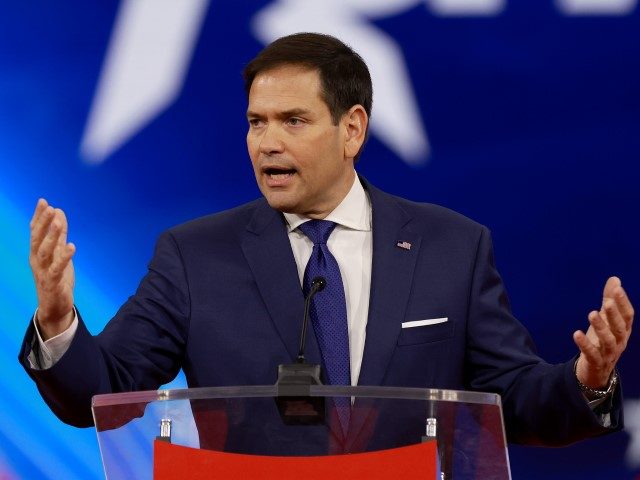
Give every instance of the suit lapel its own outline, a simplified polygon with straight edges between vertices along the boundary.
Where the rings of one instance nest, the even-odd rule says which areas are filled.
[[[280,213],[274,210],[265,201],[259,203],[248,225],[242,243],[242,249],[256,281],[260,293],[277,331],[293,363],[297,355],[303,315],[304,299],[299,281],[297,269],[287,234],[286,223]],[[309,363],[320,363],[319,349],[311,328],[307,335],[305,353]]]
[[[411,217],[393,198],[363,182],[370,196],[373,215],[372,223],[373,235],[372,273],[369,310],[363,359],[358,385],[381,385],[396,345],[410,294],[414,270],[420,247],[421,236],[411,231],[410,226]],[[399,241],[403,246],[398,246]]]

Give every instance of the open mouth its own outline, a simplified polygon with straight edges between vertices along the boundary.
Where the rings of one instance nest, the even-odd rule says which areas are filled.
[[[291,169],[276,167],[270,167],[265,169],[264,168],[264,173],[268,175],[271,179],[276,180],[283,180],[289,177],[294,175],[297,171],[295,169]]]

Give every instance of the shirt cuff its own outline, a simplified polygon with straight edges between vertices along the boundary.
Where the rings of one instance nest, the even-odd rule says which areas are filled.
[[[74,306],[74,318],[72,323],[67,330],[45,341],[42,340],[36,320],[37,309],[32,320],[34,325],[35,335],[32,343],[32,347],[37,341],[39,349],[33,347],[28,357],[29,364],[32,369],[41,370],[48,369],[55,365],[66,352],[71,344],[78,326],[78,315]]]
[[[611,407],[611,401],[612,393],[602,398],[594,400],[590,400],[582,393],[583,397],[590,408],[596,416],[601,426],[607,428],[611,427],[611,417],[610,413]]]

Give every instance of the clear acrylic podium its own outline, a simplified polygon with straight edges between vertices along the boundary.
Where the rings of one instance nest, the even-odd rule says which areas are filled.
[[[94,396],[92,409],[105,473],[107,480],[156,478],[153,469],[166,468],[154,463],[160,455],[158,445],[190,447],[180,450],[188,453],[193,451],[205,456],[210,477],[198,477],[190,472],[191,462],[178,478],[229,478],[228,470],[216,471],[216,460],[222,452],[248,466],[254,458],[294,459],[298,462],[328,456],[336,466],[385,452],[398,452],[429,443],[433,446],[436,479],[511,479],[500,398],[495,394],[447,390],[383,387],[343,387],[318,385],[309,387],[310,397],[281,397],[276,386],[251,386],[164,390]],[[411,460],[393,460],[389,457],[376,471],[375,478],[397,478],[401,469],[393,461],[406,463]],[[254,467],[252,477],[287,479],[286,475],[256,475]],[[350,480],[349,468],[339,467]],[[209,452],[217,452],[215,458],[206,457]],[[424,478],[432,479],[432,473],[425,472]]]

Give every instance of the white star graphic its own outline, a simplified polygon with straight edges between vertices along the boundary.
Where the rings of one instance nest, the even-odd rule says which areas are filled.
[[[179,96],[208,4],[210,0],[124,0],[121,4],[96,93],[81,144],[81,153],[86,160],[93,163],[100,163],[170,105]]]
[[[103,161],[173,103],[180,93],[197,39],[209,4],[209,0],[122,0],[81,144],[81,153],[88,162],[99,163]],[[372,134],[409,165],[425,164],[429,151],[429,144],[401,48],[394,39],[372,24],[370,20],[399,14],[423,3],[434,14],[444,16],[496,16],[505,9],[506,0],[325,0],[313,2],[306,0],[274,0],[253,17],[253,33],[265,44],[282,35],[306,30],[334,34],[353,46],[369,64],[376,93],[375,112],[371,121]],[[556,0],[557,8],[566,15],[622,15],[632,13],[638,0]]]

